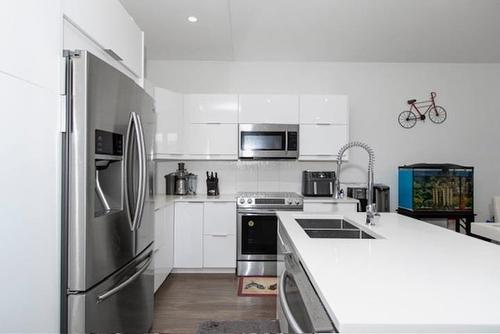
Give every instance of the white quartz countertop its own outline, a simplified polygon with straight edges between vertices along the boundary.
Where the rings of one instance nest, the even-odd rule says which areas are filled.
[[[177,202],[236,202],[236,194],[221,194],[218,196],[210,196],[198,194],[196,195],[187,195],[183,196],[177,195],[155,195],[155,210],[161,208],[170,203]]]
[[[296,250],[301,261],[335,325],[340,332],[447,332],[459,333],[470,332],[500,332],[500,246],[480,240],[394,213],[382,213],[377,225],[370,227],[364,225],[365,213],[346,213],[344,217],[370,233],[383,237],[379,239],[310,239],[294,218],[342,218],[343,215],[278,212],[279,217]]]
[[[218,196],[207,196],[206,194],[188,195],[183,196],[177,195],[156,195],[154,199],[155,205],[155,210],[163,207],[168,204],[172,202],[211,202],[215,201],[222,202],[229,202],[236,201],[237,193],[229,193],[227,194],[221,194]],[[317,203],[358,203],[358,200],[346,197],[341,199],[335,199],[332,197],[304,197],[304,202]]]

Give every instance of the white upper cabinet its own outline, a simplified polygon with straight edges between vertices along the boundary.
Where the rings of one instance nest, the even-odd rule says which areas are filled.
[[[299,97],[295,95],[239,95],[239,123],[265,123],[269,124],[273,123],[284,124],[299,124]]]
[[[299,160],[311,160],[315,161],[336,160],[338,152],[342,146],[346,144],[349,140],[349,112],[348,97],[344,95],[300,95],[300,139]],[[348,159],[348,153],[346,152],[343,157],[344,161]]]
[[[138,78],[143,79],[144,69],[144,34],[118,0],[63,0],[63,13],[67,20],[73,24],[115,59],[120,61],[124,67],[134,74]]]
[[[336,160],[340,148],[348,142],[348,129],[347,125],[311,124],[300,124],[300,141],[299,160]],[[343,157],[344,161],[348,159],[348,152],[346,152]]]
[[[238,136],[237,132],[238,128],[237,124],[189,124],[184,126],[184,147],[183,152],[190,159],[210,159],[208,158],[227,160],[237,160],[237,148]]]
[[[184,110],[186,122],[193,123],[209,124],[214,123],[227,123],[234,124],[238,123],[238,95],[208,94],[188,94],[184,96]]]
[[[300,124],[348,124],[348,97],[344,95],[300,95]]]
[[[172,155],[179,155],[183,154],[183,94],[175,93],[165,89],[159,88],[155,88],[155,108],[157,115],[157,131],[155,137],[155,142],[156,146],[155,151],[155,156],[158,157]]]
[[[0,71],[59,93],[61,77],[59,72],[62,59],[62,47],[61,40],[62,26],[60,0],[19,0],[17,1],[0,1],[0,40],[2,44],[0,55]]]

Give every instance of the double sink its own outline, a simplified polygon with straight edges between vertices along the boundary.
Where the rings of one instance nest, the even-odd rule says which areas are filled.
[[[344,219],[296,219],[297,223],[301,226],[307,235],[311,238],[321,238],[344,239],[375,239],[375,237],[367,233]]]

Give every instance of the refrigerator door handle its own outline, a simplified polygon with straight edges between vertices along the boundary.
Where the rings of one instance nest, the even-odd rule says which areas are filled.
[[[148,267],[149,266],[153,259],[153,253],[149,253],[151,254],[146,258],[146,261],[144,265],[135,273],[126,280],[125,281],[97,297],[97,302],[101,302],[107,299],[120,291],[125,288],[133,282],[142,275],[142,274]]]
[[[140,115],[136,114],[136,123],[138,131],[139,160],[140,171],[142,167],[142,173],[139,175],[142,176],[142,182],[139,182],[139,197],[137,205],[137,218],[135,224],[135,230],[138,230],[142,223],[142,215],[144,210],[144,206],[147,188],[147,165],[146,148],[144,136],[144,132],[141,120]]]
[[[131,112],[129,122],[127,129],[125,149],[125,159],[124,172],[125,176],[124,180],[126,209],[131,231],[135,231],[139,220],[142,214],[140,210],[142,199],[144,196],[142,195],[145,184],[146,177],[145,172],[145,165],[142,161],[143,150],[141,136],[140,120],[138,120],[138,116],[136,112]],[[129,173],[130,165],[129,167],[130,159],[130,147],[133,135],[135,135],[139,157],[139,162],[138,192],[134,207],[135,209],[132,217],[132,209],[130,204],[129,191]]]

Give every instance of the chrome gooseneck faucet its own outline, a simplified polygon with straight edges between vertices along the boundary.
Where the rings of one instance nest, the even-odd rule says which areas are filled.
[[[366,220],[366,224],[370,225],[374,224],[375,216],[379,214],[376,212],[373,200],[374,169],[374,164],[375,160],[374,151],[367,144],[360,142],[351,142],[343,146],[339,151],[337,159],[337,169],[335,187],[334,197],[337,199],[341,198],[340,181],[340,174],[342,162],[342,158],[345,152],[346,151],[354,147],[360,147],[366,150],[369,156],[368,167],[368,178],[367,201],[366,214],[367,212]]]

